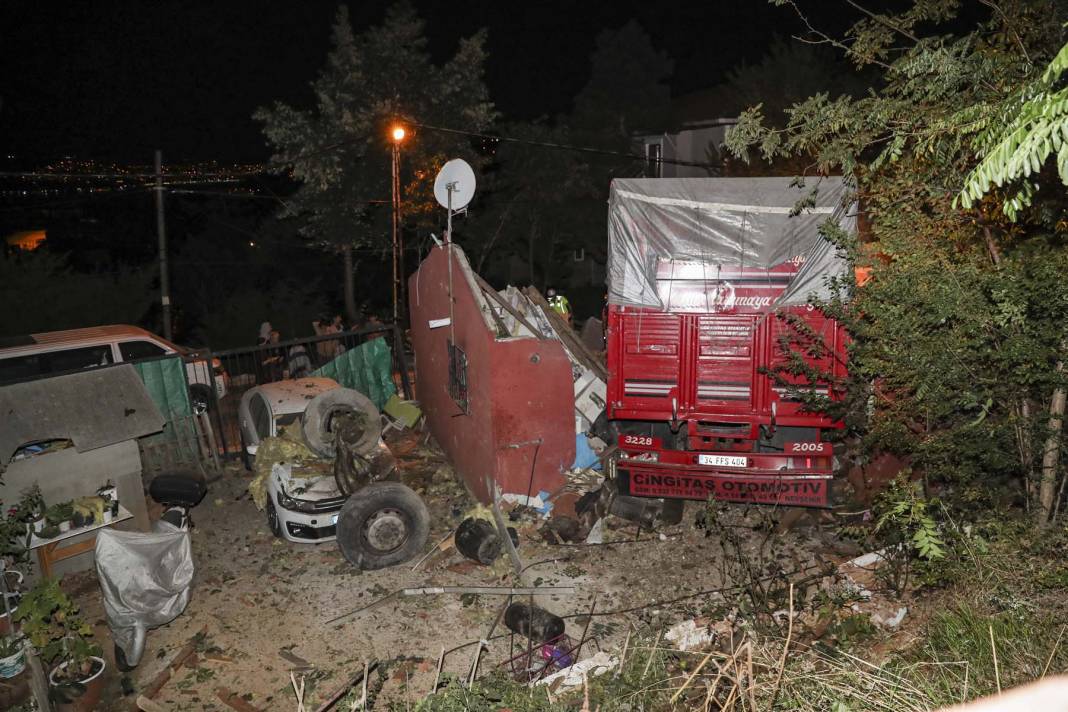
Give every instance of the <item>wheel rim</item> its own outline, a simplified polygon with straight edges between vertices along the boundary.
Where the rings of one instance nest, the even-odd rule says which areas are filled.
[[[365,521],[363,529],[364,539],[367,544],[379,554],[385,554],[399,549],[405,542],[408,537],[408,527],[406,519],[400,511],[395,509],[382,509],[377,511]]]

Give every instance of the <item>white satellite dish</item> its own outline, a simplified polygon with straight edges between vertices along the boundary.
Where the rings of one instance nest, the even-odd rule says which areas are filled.
[[[447,162],[442,168],[435,179],[434,194],[437,201],[441,206],[454,211],[461,210],[468,205],[474,195],[476,184],[476,178],[473,170],[467,162],[461,159],[454,159]]]

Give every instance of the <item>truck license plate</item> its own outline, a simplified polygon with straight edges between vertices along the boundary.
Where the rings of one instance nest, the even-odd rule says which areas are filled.
[[[726,456],[718,455],[698,454],[698,464],[703,465],[723,467],[744,468],[748,466],[748,461],[746,457],[738,456]]]

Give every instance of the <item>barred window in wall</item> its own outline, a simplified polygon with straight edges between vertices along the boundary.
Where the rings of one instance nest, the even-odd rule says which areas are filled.
[[[447,343],[449,360],[449,394],[465,414],[469,412],[467,372],[467,358],[464,350],[450,341]]]

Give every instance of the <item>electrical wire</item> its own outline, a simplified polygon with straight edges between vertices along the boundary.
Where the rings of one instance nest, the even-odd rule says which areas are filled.
[[[428,130],[496,141],[578,152],[627,158],[632,160],[649,161],[647,157],[642,155],[619,151],[551,142],[489,134],[435,126],[413,122],[409,122],[411,126]],[[715,164],[674,159],[658,158],[655,162],[659,164],[667,164],[711,169],[720,167]]]

